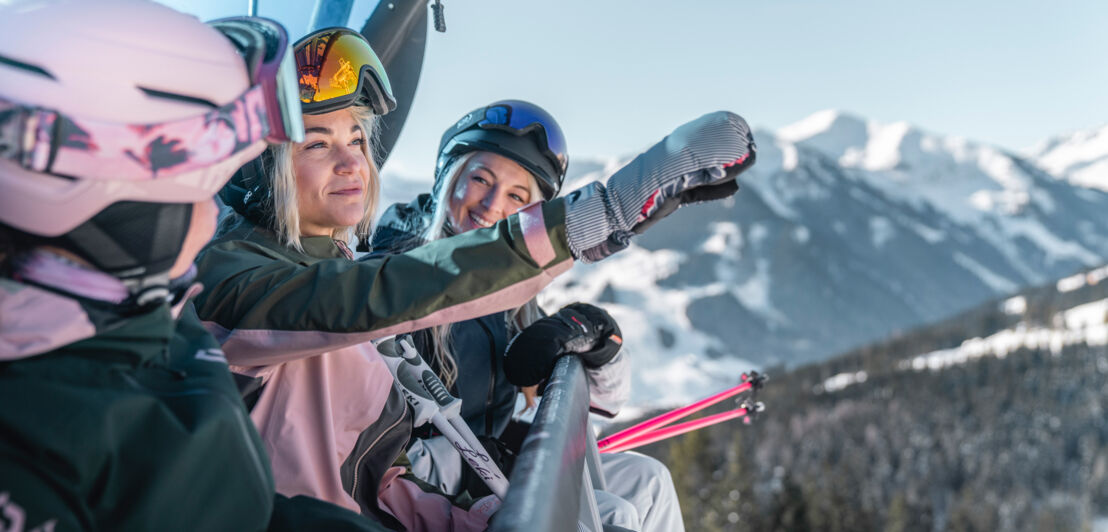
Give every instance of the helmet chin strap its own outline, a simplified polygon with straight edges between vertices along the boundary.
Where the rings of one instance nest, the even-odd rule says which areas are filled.
[[[112,304],[126,311],[136,311],[168,301],[172,307],[179,305],[193,287],[196,276],[196,269],[193,265],[185,274],[177,278],[169,279],[168,273],[135,280],[124,280],[94,269],[84,261],[76,258],[70,253],[57,248],[41,247],[19,254],[14,260],[14,278],[70,295]]]
[[[58,247],[76,255],[86,262],[95,270],[116,278],[125,288],[127,296],[119,305],[129,308],[137,309],[170,301],[173,297],[169,272],[176,261],[189,228],[192,212],[192,204],[169,204],[121,202],[112,205],[88,221],[62,236],[46,240],[45,244]],[[54,285],[53,288],[65,291],[67,287]]]
[[[125,306],[139,308],[171,301],[173,296],[170,286],[172,281],[169,276],[168,271],[164,273],[137,278],[124,280],[124,284],[127,288],[130,296],[124,303]]]
[[[127,288],[120,280],[110,275],[95,270],[69,252],[53,247],[38,247],[15,256],[12,261],[12,277],[21,282],[25,282],[84,298],[119,305],[128,299],[129,295]]]

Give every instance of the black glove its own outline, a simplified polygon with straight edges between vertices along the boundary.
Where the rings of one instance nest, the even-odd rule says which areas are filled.
[[[509,382],[518,386],[531,386],[539,383],[550,375],[558,358],[568,354],[577,354],[587,367],[599,367],[609,362],[618,352],[622,343],[621,332],[617,324],[607,312],[598,307],[581,303],[575,303],[565,307],[555,314],[537,321],[518,334],[510,343],[505,354],[504,369]]]

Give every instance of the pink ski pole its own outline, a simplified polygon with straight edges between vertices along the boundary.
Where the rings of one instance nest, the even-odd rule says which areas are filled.
[[[716,414],[699,419],[686,422],[670,427],[663,428],[644,434],[639,435],[618,445],[611,445],[600,450],[601,453],[613,453],[628,450],[674,436],[702,428],[725,421],[746,416],[752,411],[758,411],[757,407],[744,404],[741,408]]]
[[[764,378],[756,372],[751,372],[751,375],[743,374],[743,383],[734,387],[684,407],[679,408],[618,432],[599,441],[598,446],[601,450],[614,445],[618,445],[646,432],[671,423],[677,420],[729,398],[751,389],[762,382]]]

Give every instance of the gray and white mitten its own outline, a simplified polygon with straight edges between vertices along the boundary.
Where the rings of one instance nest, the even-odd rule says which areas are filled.
[[[726,198],[738,191],[736,176],[754,164],[756,148],[750,128],[742,116],[719,110],[685,124],[633,160],[610,177],[606,185],[596,182],[569,193],[566,197],[566,227],[569,246],[575,258],[588,262],[598,261],[626,247],[631,237],[642,232],[683,205]]]

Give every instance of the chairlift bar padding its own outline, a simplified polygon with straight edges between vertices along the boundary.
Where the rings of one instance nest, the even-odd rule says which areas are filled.
[[[587,452],[589,395],[584,369],[578,357],[568,356],[558,361],[544,390],[543,397],[530,430],[523,444],[511,477],[511,487],[501,508],[493,517],[489,530],[496,532],[515,531],[524,532],[577,531],[579,514],[581,507],[585,461]]]

